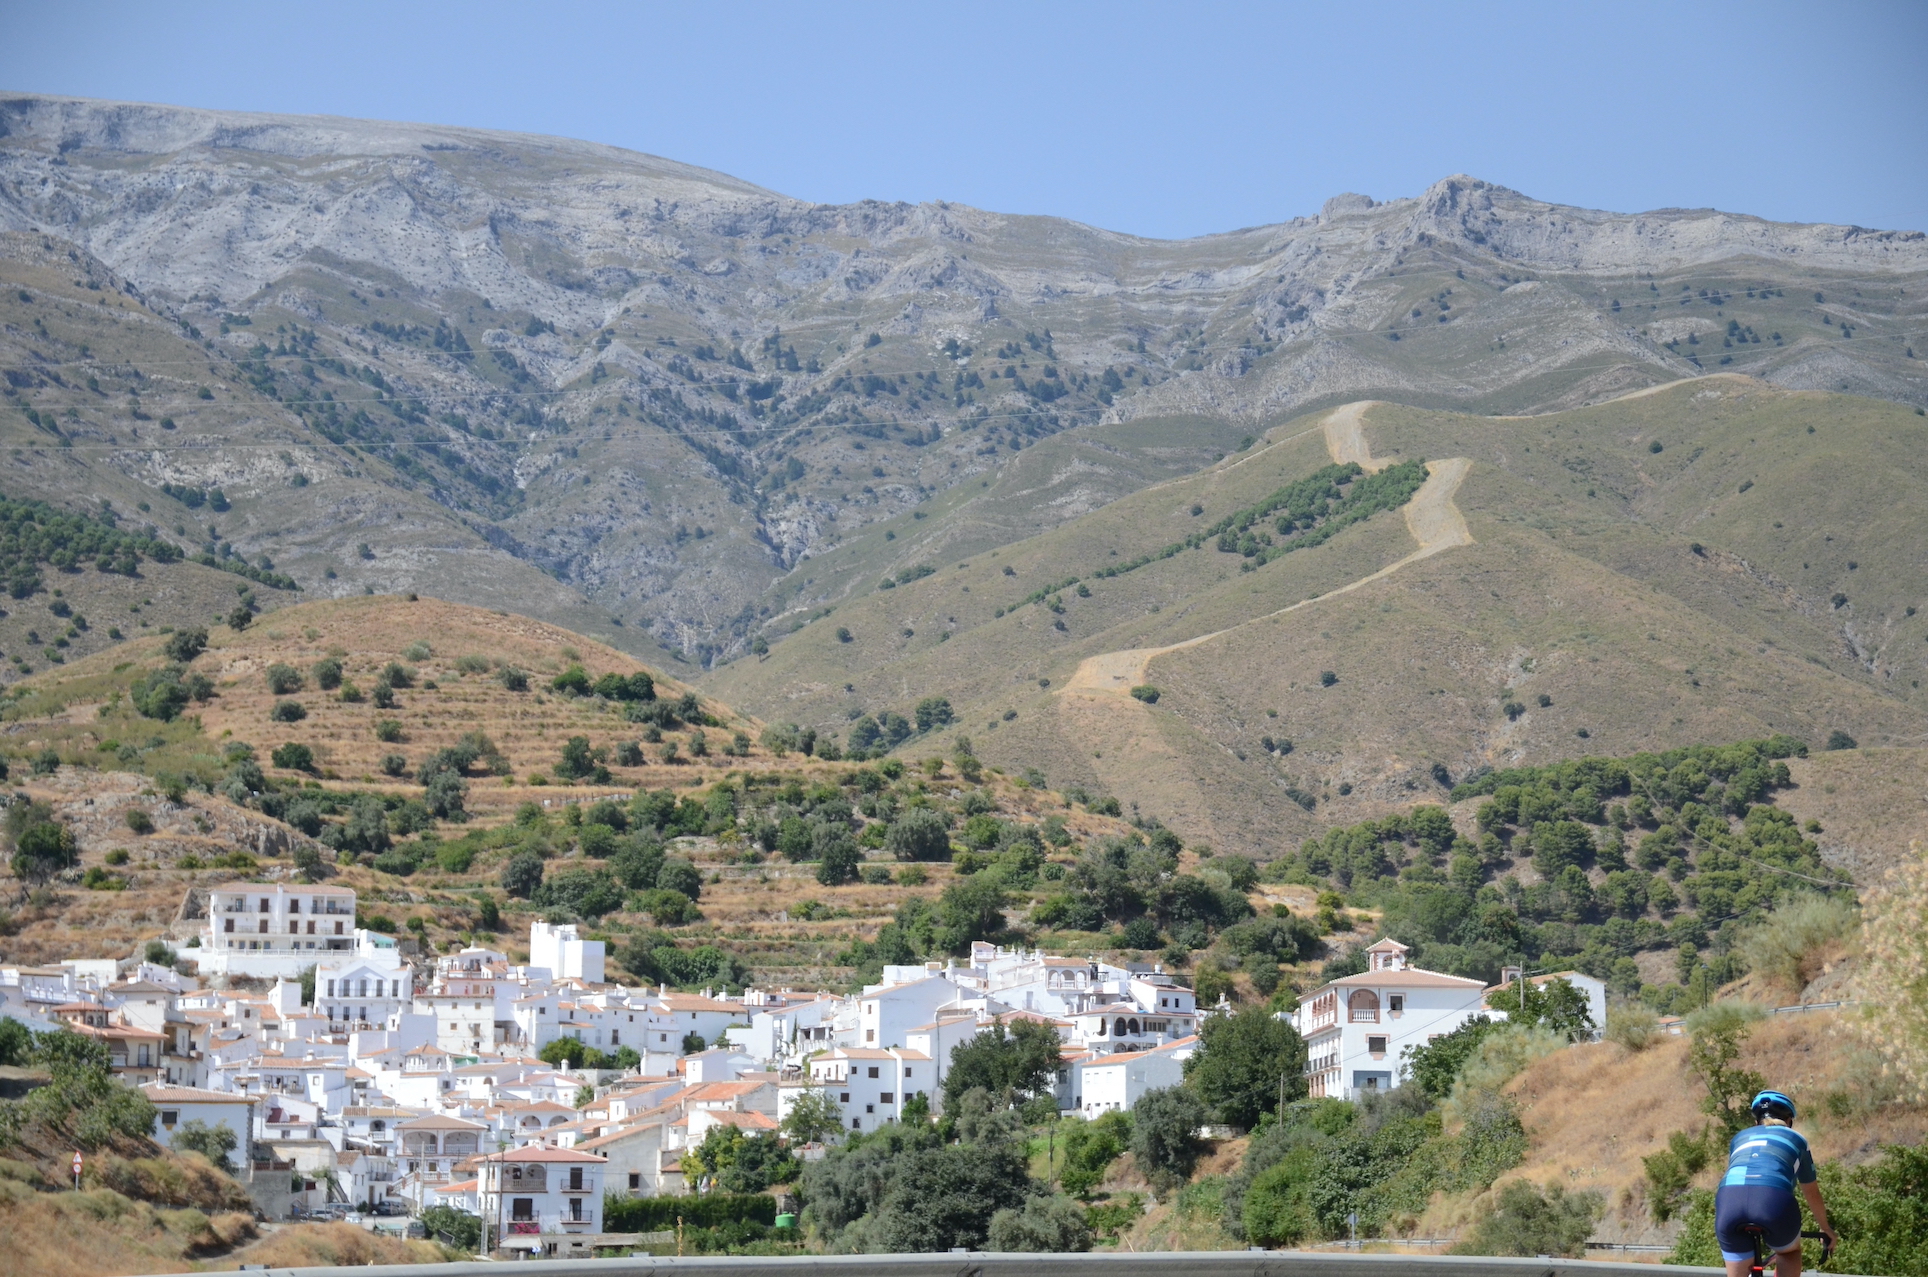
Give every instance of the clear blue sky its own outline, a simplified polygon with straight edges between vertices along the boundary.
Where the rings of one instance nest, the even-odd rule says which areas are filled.
[[[134,4],[0,0],[0,88],[233,109],[317,113],[489,127],[588,138],[710,167],[797,197],[820,201],[948,199],[1006,212],[1054,214],[1140,235],[1182,237],[1315,213],[1326,196],[1349,189],[1381,199],[1417,193],[1442,176],[1463,171],[1551,201],[1624,211],[1710,206],[1780,219],[1928,229],[1928,3],[1791,4],[1757,0],[1639,4],[1009,4],[822,3],[649,5],[352,3]]]

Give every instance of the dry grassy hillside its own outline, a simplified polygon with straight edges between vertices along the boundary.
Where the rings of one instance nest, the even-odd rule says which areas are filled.
[[[644,671],[633,657],[549,624],[506,613],[404,596],[359,596],[305,604],[272,614],[242,632],[211,625],[207,650],[193,667],[215,679],[217,695],[192,711],[212,760],[227,738],[246,740],[264,753],[290,740],[313,746],[324,778],[378,783],[381,757],[396,752],[417,759],[471,731],[484,731],[508,758],[515,777],[548,771],[568,736],[587,733],[598,746],[640,735],[611,702],[558,696],[546,689],[550,678],[577,663],[593,675]],[[163,638],[154,635],[69,665],[17,688],[8,736],[21,737],[24,723],[60,717],[22,742],[23,749],[72,749],[75,760],[86,760],[110,734],[94,724],[115,720],[137,729],[145,723],[114,699],[146,670],[164,663]],[[397,689],[394,709],[376,709],[369,698],[375,681],[392,661],[410,670],[411,686]],[[317,686],[313,666],[329,657],[340,662],[345,682],[357,685],[363,698],[351,703]],[[699,783],[730,761],[714,755],[660,775],[664,782]],[[754,730],[756,723],[706,700],[723,725],[709,729],[713,748],[726,744],[735,730]],[[301,674],[301,689],[281,697],[271,692],[264,671],[275,663],[290,665]],[[528,794],[478,787],[477,802],[489,808],[523,800]],[[300,703],[307,715],[297,722],[278,723],[269,716],[281,700]],[[529,690],[512,693],[496,676],[504,665],[527,673]],[[385,719],[401,724],[401,741],[379,741],[374,726]],[[659,695],[673,700],[689,689],[665,677]],[[616,769],[632,784],[649,769]],[[683,743],[682,757],[689,758],[687,730],[668,736]],[[409,655],[418,643],[428,654]]]
[[[1708,1120],[1697,1106],[1705,1088],[1687,1066],[1687,1038],[1663,1036],[1641,1052],[1610,1042],[1572,1047],[1535,1061],[1507,1089],[1518,1100],[1530,1143],[1525,1161],[1494,1185],[1514,1179],[1564,1183],[1569,1190],[1599,1190],[1609,1210],[1594,1234],[1597,1239],[1636,1242],[1670,1241],[1678,1225],[1654,1226],[1640,1159],[1663,1149],[1672,1130],[1696,1131]],[[1876,1158],[1883,1144],[1916,1144],[1928,1135],[1928,1109],[1891,1102],[1875,1085],[1878,1066],[1841,1034],[1832,1012],[1770,1017],[1746,1039],[1737,1067],[1759,1071],[1774,1086],[1795,1096],[1802,1112],[1800,1127],[1819,1159],[1858,1163]],[[1470,1221],[1477,1202],[1437,1200],[1420,1227],[1422,1236],[1439,1236]],[[1722,1166],[1712,1165],[1695,1180],[1696,1187],[1713,1187]]]
[[[527,923],[496,883],[514,846],[495,835],[529,803],[546,812],[556,871],[604,866],[573,847],[573,832],[559,821],[570,805],[669,789],[701,801],[719,782],[766,803],[791,782],[805,788],[846,783],[856,767],[765,747],[757,723],[706,697],[702,709],[722,726],[680,725],[648,741],[649,727],[624,720],[619,702],[547,691],[549,678],[580,662],[594,675],[642,670],[624,654],[527,618],[424,599],[380,596],[304,604],[266,617],[240,633],[218,626],[190,668],[214,680],[214,697],[170,724],[140,717],[127,702],[133,682],[164,661],[159,635],[37,675],[15,690],[0,737],[17,792],[49,804],[76,834],[82,862],[68,880],[94,873],[99,890],[68,881],[18,907],[7,920],[0,955],[24,961],[136,953],[147,939],[189,940],[198,920],[179,916],[188,889],[255,872],[284,876],[308,839],[269,816],[189,785],[176,801],[166,795],[168,777],[189,777],[218,788],[232,743],[248,743],[270,777],[292,791],[414,799],[423,792],[412,780],[384,775],[381,756],[400,752],[410,766],[478,731],[505,755],[508,775],[471,774],[465,824],[444,823],[402,846],[425,847],[426,863],[401,877],[368,861],[329,866],[335,881],[358,888],[368,912],[394,923],[419,916],[425,943],[438,946],[474,932],[483,895],[501,902],[512,949]],[[854,937],[871,936],[907,899],[937,896],[956,876],[950,863],[922,865],[922,881],[906,882],[887,852],[867,852],[883,880],[823,886],[813,864],[764,855],[735,830],[720,835],[675,837],[670,852],[694,862],[703,879],[701,920],[675,930],[679,943],[724,943],[765,978],[805,985],[844,979],[835,957]],[[1055,815],[1075,843],[1130,831],[1126,823],[994,770],[967,782],[955,762],[932,758],[899,784],[947,803],[979,791],[1002,820],[1036,825]],[[403,661],[414,675],[388,711],[317,689],[312,666],[328,658],[367,696],[384,667]],[[579,734],[607,753],[608,781],[570,784],[552,773],[566,739]],[[289,742],[308,745],[317,759],[314,774],[270,766],[272,750]],[[474,847],[472,863],[453,870],[428,853],[448,839]],[[277,663],[302,672],[302,690],[276,697],[265,672]],[[599,920],[615,936],[645,923],[641,910],[624,908]],[[498,677],[498,664],[528,672],[529,690],[511,692]],[[308,711],[299,722],[275,722],[272,708],[291,700]],[[688,689],[666,677],[656,683],[658,699],[675,701]],[[624,767],[616,745],[640,744],[644,763]],[[138,834],[127,823],[134,810],[146,815],[154,832]],[[219,861],[234,850],[252,855],[255,869]],[[381,722],[399,724],[399,740],[376,737]],[[740,733],[749,742],[737,757],[721,753]],[[693,757],[699,732],[708,753]]]
[[[1549,417],[1491,419],[1372,403],[1350,417],[1351,431],[1326,428],[1339,414],[1301,418],[1273,429],[1264,445],[1197,474],[1140,491],[1042,535],[954,564],[931,558],[934,575],[863,595],[778,643],[767,660],[735,662],[705,680],[734,703],[829,730],[929,693],[949,695],[984,755],[1127,798],[1194,839],[1266,855],[1322,827],[1445,796],[1434,769],[1456,779],[1477,768],[1792,732],[1818,748],[1837,730],[1868,746],[1911,744],[1927,729],[1928,576],[1907,549],[1926,525],[1928,423],[1905,406],[1777,389],[1740,377],[1712,377]],[[1382,513],[1326,542],[1242,573],[1245,560],[1207,545],[1107,579],[1099,571],[1163,547],[1331,461],[1341,450],[1383,460],[1464,458],[1464,477],[1437,514],[1460,513],[1470,540],[1367,581],[1418,545],[1403,514]],[[1077,675],[1085,661],[1129,673],[1107,683]],[[1121,695],[1141,680],[1161,691],[1151,707]],[[1050,585],[1059,611],[1023,600]],[[1128,660],[1117,654],[1187,643],[1181,649]]]
[[[248,590],[265,613],[300,600],[299,594],[252,586],[231,574],[190,562],[163,564],[146,562],[135,577],[87,570],[59,574],[47,582],[51,588],[24,600],[5,599],[0,606],[0,661],[0,687],[57,663],[70,663],[121,643],[109,631],[118,631],[129,639],[155,634],[160,628],[211,625],[227,615],[236,604],[239,589]],[[63,601],[73,615],[61,617],[52,608]]]
[[[1832,751],[1789,763],[1798,786],[1780,796],[1777,803],[1804,823],[1817,822],[1821,830],[1812,835],[1829,858],[1852,869],[1861,881],[1872,883],[1886,867],[1899,863],[1913,842],[1928,845],[1928,749],[1916,747]]]

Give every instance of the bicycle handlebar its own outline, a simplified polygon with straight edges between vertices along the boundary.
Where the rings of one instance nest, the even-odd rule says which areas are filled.
[[[1828,1234],[1817,1231],[1803,1231],[1800,1235],[1804,1238],[1819,1238],[1823,1240],[1823,1248],[1821,1256],[1818,1262],[1819,1266],[1825,1266],[1831,1258],[1833,1240]]]

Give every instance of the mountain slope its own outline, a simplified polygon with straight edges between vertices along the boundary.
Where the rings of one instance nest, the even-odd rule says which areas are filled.
[[[1355,436],[1302,417],[1249,457],[1123,498],[1064,527],[844,606],[775,646],[766,661],[730,664],[707,684],[758,713],[833,728],[856,711],[907,710],[918,695],[946,694],[984,756],[1042,769],[1055,784],[1095,785],[1215,846],[1265,852],[1328,821],[1348,821],[1444,792],[1437,774],[1457,778],[1478,767],[1790,732],[1819,746],[1837,729],[1870,746],[1916,744],[1927,727],[1927,565],[1919,554],[1927,422],[1907,409],[1874,401],[1781,391],[1749,379],[1723,377],[1539,418],[1476,418],[1384,404],[1365,405],[1357,419],[1374,458],[1462,457],[1465,474],[1451,496],[1471,538],[1419,559],[1407,520],[1385,511],[1324,543],[1259,566],[1210,542],[1117,577],[1102,574],[1319,467]],[[1019,600],[1048,584],[1063,614]],[[1122,694],[1140,681],[1160,689],[1153,706]]]
[[[1315,217],[1181,242],[1146,241],[1049,218],[1004,216],[952,204],[814,206],[686,165],[592,144],[454,128],[240,114],[18,95],[0,101],[0,227],[24,233],[86,281],[113,274],[160,324],[136,319],[129,303],[101,322],[169,330],[193,349],[143,351],[147,415],[196,418],[226,452],[170,458],[174,482],[226,483],[261,512],[236,526],[236,549],[255,556],[279,542],[302,583],[318,593],[409,587],[488,602],[491,589],[524,594],[543,616],[587,629],[592,607],[698,664],[743,655],[756,635],[847,597],[814,563],[939,497],[994,479],[1007,523],[1035,532],[1306,410],[1369,397],[1476,411],[1545,411],[1725,366],[1787,385],[1921,402],[1928,392],[1915,359],[1928,243],[1920,234],[1777,224],[1707,210],[1621,215],[1554,206],[1463,176],[1385,204],[1343,195]],[[65,470],[35,473],[31,494],[57,498],[163,469],[124,442],[137,419],[125,403],[89,404],[74,387],[108,349],[80,332],[42,334],[25,314],[7,314],[3,360],[42,379],[65,365],[74,377],[23,389],[37,412],[91,406]],[[1041,440],[1089,435],[1058,455],[1058,475],[1113,446],[1126,422],[1156,423],[1158,437],[1094,484],[1008,483],[998,474]],[[355,495],[310,518],[314,496],[287,500],[293,457]],[[185,381],[188,368],[255,396],[208,406]]]

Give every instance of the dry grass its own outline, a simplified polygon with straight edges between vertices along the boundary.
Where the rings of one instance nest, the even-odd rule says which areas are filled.
[[[401,1239],[375,1234],[348,1223],[304,1224],[280,1227],[245,1248],[227,1254],[220,1261],[204,1266],[214,1270],[233,1270],[245,1265],[265,1265],[270,1268],[440,1263],[447,1258],[439,1246],[426,1241]]]
[[[513,778],[474,777],[468,803],[475,829],[502,824],[526,801],[562,806],[643,789],[697,789],[736,774],[811,782],[842,777],[852,766],[753,748],[749,758],[712,757],[671,766],[659,762],[661,745],[644,746],[652,761],[639,768],[614,767],[607,786],[569,785],[545,776],[569,736],[581,734],[603,747],[642,735],[605,701],[561,697],[543,690],[553,673],[578,660],[593,674],[643,669],[626,655],[540,621],[430,600],[387,596],[308,603],[272,615],[240,634],[218,626],[194,668],[217,680],[218,696],[195,714],[163,730],[168,741],[127,766],[219,777],[227,740],[251,743],[264,767],[274,746],[293,740],[317,749],[328,787],[421,792],[379,774],[379,755],[402,751],[412,764],[470,731],[483,731],[509,756]],[[144,774],[92,770],[119,765],[103,744],[146,740],[159,725],[116,706],[113,695],[161,659],[156,638],[36,676],[29,699],[9,714],[9,752],[53,747],[78,765],[23,780],[29,794],[53,803],[78,834],[84,869],[103,864],[109,852],[129,850],[125,891],[58,890],[52,904],[17,911],[0,946],[0,958],[37,962],[130,951],[170,930],[177,947],[195,931],[195,921],[172,923],[186,891],[198,882],[231,878],[233,870],[181,870],[182,856],[211,858],[238,847],[260,855],[263,829],[286,834],[278,823],[204,793],[190,793],[178,808],[155,796]],[[688,941],[724,943],[753,963],[764,981],[801,987],[842,981],[833,957],[853,936],[872,936],[908,896],[937,894],[954,876],[949,864],[926,865],[926,885],[862,884],[822,887],[812,864],[744,863],[747,847],[728,837],[680,839],[676,850],[703,870],[703,920],[680,932]],[[462,876],[426,869],[403,881],[361,865],[337,869],[333,880],[357,890],[372,912],[427,919],[430,945],[444,946],[475,925],[474,890],[493,889],[507,852],[485,854]],[[1055,813],[1079,840],[1127,831],[1124,821],[1095,815],[991,771],[983,781],[1002,815],[1036,821]],[[394,711],[343,702],[314,688],[311,667],[332,654],[365,694],[384,665],[399,660],[416,672]],[[292,696],[309,710],[300,723],[275,724],[264,670],[278,662],[302,671],[308,687]],[[457,668],[467,655],[515,665],[531,674],[531,691],[511,694],[488,673]],[[761,725],[706,697],[704,707],[727,725],[706,730],[713,751],[739,729],[756,738]],[[158,831],[138,838],[124,824],[132,805],[150,812]],[[942,796],[964,785],[948,763],[924,782]],[[372,725],[385,717],[402,723],[402,742],[379,742]],[[612,932],[643,923],[642,916],[618,912],[601,921]],[[812,899],[829,915],[806,920],[793,915]],[[658,676],[661,696],[680,697],[685,685]],[[666,733],[688,755],[689,730]],[[432,651],[411,661],[407,649],[420,641]],[[555,867],[597,864],[572,855]],[[525,925],[510,911],[511,934]]]
[[[1797,788],[1777,794],[1776,803],[1803,823],[1816,820],[1823,829],[1812,836],[1831,860],[1848,867],[1865,886],[1877,880],[1888,867],[1902,862],[1912,841],[1928,842],[1928,748],[1871,748],[1822,752],[1788,762]],[[1913,646],[1928,653],[1928,644],[1917,643]]]
[[[0,1178],[0,1235],[8,1239],[7,1271],[23,1277],[118,1277],[123,1274],[184,1271],[197,1267],[195,1258],[224,1252],[255,1235],[255,1223],[249,1215],[235,1211],[210,1215],[191,1207],[163,1209],[104,1188],[75,1192],[36,1192],[18,1179]]]
[[[1132,494],[1052,530],[967,559],[934,553],[937,575],[892,591],[860,595],[778,644],[767,662],[737,662],[706,679],[749,710],[834,725],[845,710],[936,690],[952,697],[987,759],[1040,766],[1055,782],[1094,784],[1214,847],[1273,855],[1318,830],[1445,798],[1428,772],[1436,762],[1458,777],[1473,769],[1793,733],[1817,745],[1839,727],[1871,745],[1917,741],[1928,719],[1928,695],[1918,688],[1924,621],[1904,615],[1928,581],[1899,547],[1916,542],[1925,510],[1911,472],[1866,465],[1867,454],[1920,456],[1920,419],[1898,404],[1782,391],[1741,378],[1682,385],[1641,400],[1509,421],[1379,403],[1364,423],[1375,456],[1470,456],[1476,464],[1456,498],[1478,544],[1453,549],[1344,596],[1328,592],[1412,550],[1401,519],[1382,517],[1246,575],[1236,557],[1202,549],[1065,594],[1062,618],[1034,606],[995,616],[1029,591],[1169,543],[1216,517],[1327,460],[1316,437],[1281,443],[1242,461]],[[1187,639],[1233,626],[1218,639],[1152,660],[1146,678],[1165,693],[1154,707],[1062,690],[1083,657]],[[1860,849],[1889,863],[1909,837],[1843,814],[1829,856],[1852,863]],[[1919,830],[1928,805],[1897,759],[1890,815]],[[1851,656],[1847,626],[1879,650],[1873,675]],[[1262,734],[1297,744],[1283,759],[1261,749]],[[1325,591],[1315,605],[1259,621],[1280,606]],[[1321,800],[1308,814],[1285,792],[1288,784]],[[1499,709],[1514,696],[1533,708],[1512,722]]]
[[[203,1159],[158,1152],[154,1156],[122,1158],[106,1152],[90,1161],[83,1192],[63,1190],[65,1153],[33,1162],[0,1157],[0,1236],[7,1244],[4,1271],[17,1277],[120,1277],[130,1274],[232,1269],[248,1263],[278,1266],[439,1262],[445,1255],[432,1243],[374,1236],[351,1225],[258,1226],[245,1191],[234,1180],[213,1170]]]
[[[646,668],[629,655],[544,622],[430,599],[376,596],[308,604],[281,612],[244,632],[217,631],[195,668],[209,671],[220,693],[201,714],[204,731],[218,742],[231,734],[263,748],[293,740],[316,747],[323,768],[341,777],[370,781],[381,776],[381,756],[397,751],[414,763],[472,731],[483,731],[503,750],[518,778],[549,772],[569,736],[586,735],[598,747],[641,738],[642,728],[623,721],[616,707],[600,700],[564,698],[544,690],[550,677],[579,662],[592,674],[637,672]],[[397,661],[414,671],[414,687],[397,691],[398,707],[379,711],[370,702],[348,703],[315,688],[309,670],[326,655],[341,660],[345,676],[368,695],[384,666]],[[619,789],[640,783],[691,782],[725,770],[736,760],[715,757],[706,765],[620,769]],[[529,692],[509,692],[488,673],[460,673],[455,664],[467,655],[516,666],[530,676]],[[265,670],[279,661],[303,671],[306,691],[279,698],[266,687]],[[757,731],[754,723],[707,699],[706,707],[727,725],[706,731],[712,750],[728,742],[731,730]],[[274,723],[268,716],[276,701],[300,701],[309,716],[297,724]],[[404,737],[400,744],[383,743],[373,733],[379,719],[401,722]],[[659,675],[661,696],[679,697],[687,688]],[[409,660],[405,651],[419,641],[433,652],[427,659]],[[689,731],[667,733],[687,757]]]
[[[1500,1180],[1560,1181],[1572,1190],[1600,1190],[1610,1209],[1595,1236],[1622,1241],[1668,1240],[1672,1232],[1651,1225],[1641,1160],[1662,1148],[1670,1131],[1697,1129],[1709,1120],[1698,1107],[1704,1088],[1687,1066],[1687,1039],[1669,1036],[1636,1053],[1612,1042],[1577,1046],[1535,1061],[1507,1089],[1519,1103],[1531,1144],[1525,1162]],[[1795,1096],[1802,1109],[1801,1129],[1819,1158],[1864,1162],[1887,1143],[1913,1144],[1928,1136],[1928,1109],[1892,1104],[1847,1103],[1838,1117],[1827,1102],[1829,1095],[1857,1096],[1865,1083],[1866,1062],[1844,1047],[1831,1014],[1772,1017],[1756,1025],[1739,1062]],[[1436,1199],[1419,1227],[1428,1236],[1470,1224],[1479,1198]],[[1710,1165],[1699,1186],[1711,1187],[1721,1168]]]

